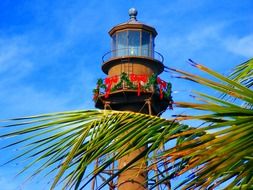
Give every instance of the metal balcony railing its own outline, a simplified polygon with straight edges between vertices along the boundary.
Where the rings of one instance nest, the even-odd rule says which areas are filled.
[[[160,61],[162,64],[164,60],[163,55],[158,52],[154,51],[153,51],[149,49],[144,49],[140,47],[133,48],[131,47],[132,48],[127,48],[117,49],[110,51],[104,54],[104,55],[102,58],[103,63],[108,61],[114,58],[135,57],[145,57],[150,59],[154,59]]]

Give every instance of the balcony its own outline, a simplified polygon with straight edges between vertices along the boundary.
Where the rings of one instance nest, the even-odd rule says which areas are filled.
[[[98,79],[97,83],[97,87],[93,90],[93,100],[96,102],[99,98],[103,98],[105,100],[110,98],[110,95],[117,93],[124,92],[129,92],[136,93],[136,96],[140,96],[143,94],[155,94],[159,96],[160,100],[165,100],[169,101],[170,107],[172,103],[171,90],[171,83],[166,82],[155,75],[153,75],[149,77],[146,75],[142,75],[130,74],[122,73],[119,77],[119,75],[108,77],[104,79]]]

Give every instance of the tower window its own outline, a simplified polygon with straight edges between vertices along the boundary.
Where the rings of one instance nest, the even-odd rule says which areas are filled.
[[[151,39],[150,34],[151,33],[144,31],[142,33],[142,39],[141,50],[142,50],[141,54],[144,56],[149,56],[153,55],[151,53],[151,45],[150,40],[151,42],[150,37]]]
[[[150,32],[139,30],[124,30],[126,31],[122,31],[118,32],[112,36],[112,50],[113,54],[111,54],[115,57],[126,56],[140,56],[153,57],[154,46],[153,45],[153,36]]]
[[[140,31],[128,31],[128,47],[129,55],[133,55],[136,56],[140,55]]]

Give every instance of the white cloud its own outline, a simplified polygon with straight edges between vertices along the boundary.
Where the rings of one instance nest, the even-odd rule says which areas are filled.
[[[186,58],[193,57],[199,57],[203,54],[206,53],[210,55],[213,54],[213,57],[220,56],[224,54],[234,56],[242,56],[248,58],[253,58],[253,33],[239,37],[234,34],[229,32],[228,28],[231,27],[232,21],[221,22],[213,24],[205,25],[202,24],[188,30],[188,32],[181,32],[172,36],[165,36],[158,38],[159,42],[158,41],[159,47],[163,52],[168,52],[170,56],[176,57],[181,56],[179,57],[185,56]],[[205,48],[209,52],[204,52]]]
[[[25,38],[21,37],[17,37],[15,38],[1,38],[0,41],[0,74],[2,78],[1,81],[9,79],[16,79],[24,75],[32,70],[32,64],[30,60],[28,55],[32,52],[30,48],[27,44]]]
[[[51,71],[60,68],[60,64],[70,64],[68,63],[61,62],[61,58],[73,48],[74,43],[79,42],[78,38],[81,36],[81,32],[72,31],[74,24],[70,25],[65,23],[63,32],[65,34],[58,38],[54,38],[42,33],[45,31],[39,29],[11,35],[0,36],[0,106],[3,108],[0,112],[1,118],[7,117],[11,117],[19,115],[23,115],[56,111],[63,111],[76,108],[74,106],[80,109],[80,104],[86,107],[92,107],[91,102],[91,87],[86,85],[82,86],[82,82],[90,84],[94,77],[92,79],[92,74],[81,75],[80,69],[73,65],[71,72],[62,69],[61,71],[72,76],[67,76],[68,82],[64,92],[55,90],[58,88],[59,81],[57,81],[55,85],[44,87],[48,84],[42,82],[44,78],[35,77],[38,72],[45,72],[45,76],[53,78],[46,82],[57,80],[57,71]],[[81,92],[86,95],[86,100],[82,101],[78,100]],[[50,72],[42,68],[46,65]],[[58,64],[58,67],[53,67]],[[35,79],[40,80],[40,81],[33,80]],[[56,76],[55,79],[52,75]],[[81,62],[83,60],[77,60]]]
[[[232,52],[236,54],[241,55],[248,58],[252,58],[253,56],[253,34],[251,34],[246,36],[240,37],[229,37],[225,40],[224,44],[227,49]]]
[[[37,113],[41,112],[45,112],[55,110],[55,111],[60,110],[65,108],[65,104],[67,103],[68,99],[66,99],[60,95],[55,94],[38,90],[28,86],[23,85],[19,86],[15,86],[14,88],[8,88],[4,92],[2,88],[2,92],[0,95],[1,100],[4,104],[9,106],[5,108],[5,112],[10,113],[13,111],[20,114],[37,112]]]
[[[210,25],[200,25],[193,28],[187,32],[182,32],[178,33],[173,36],[167,35],[168,36],[162,35],[164,36],[163,38],[159,37],[158,39],[159,49],[161,49],[163,53],[164,52],[169,52],[170,55],[174,54],[174,56],[178,56],[179,53],[181,58],[181,56],[187,56],[191,55],[192,56],[202,51],[206,48],[215,48],[214,45],[217,47],[221,45],[221,40],[223,39],[222,34],[225,24],[223,23],[216,23],[218,24]]]
[[[23,115],[47,112],[68,110],[70,106],[68,102],[73,101],[73,97],[77,96],[77,91],[70,89],[73,87],[66,87],[66,91],[57,93],[57,91],[53,91],[48,88],[40,89],[40,85],[36,85],[36,81],[33,81],[34,72],[34,68],[37,69],[43,65],[37,63],[41,60],[34,59],[33,55],[36,50],[36,47],[31,48],[34,44],[30,44],[30,48],[26,43],[26,38],[17,38],[13,39],[7,38],[5,39],[0,39],[0,105],[3,109],[2,108],[0,112],[1,118],[7,117],[11,117],[19,115]]]
[[[223,25],[221,24],[219,25],[212,25],[201,27],[195,30],[190,32],[186,37],[186,40],[191,46],[201,48],[201,47],[209,45],[208,41],[211,40],[214,42],[215,41],[220,40],[220,34],[223,28]]]

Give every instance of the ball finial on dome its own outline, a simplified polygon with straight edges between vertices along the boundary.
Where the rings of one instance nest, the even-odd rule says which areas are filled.
[[[130,8],[128,12],[131,20],[136,20],[136,17],[138,13],[137,9],[133,8]]]

